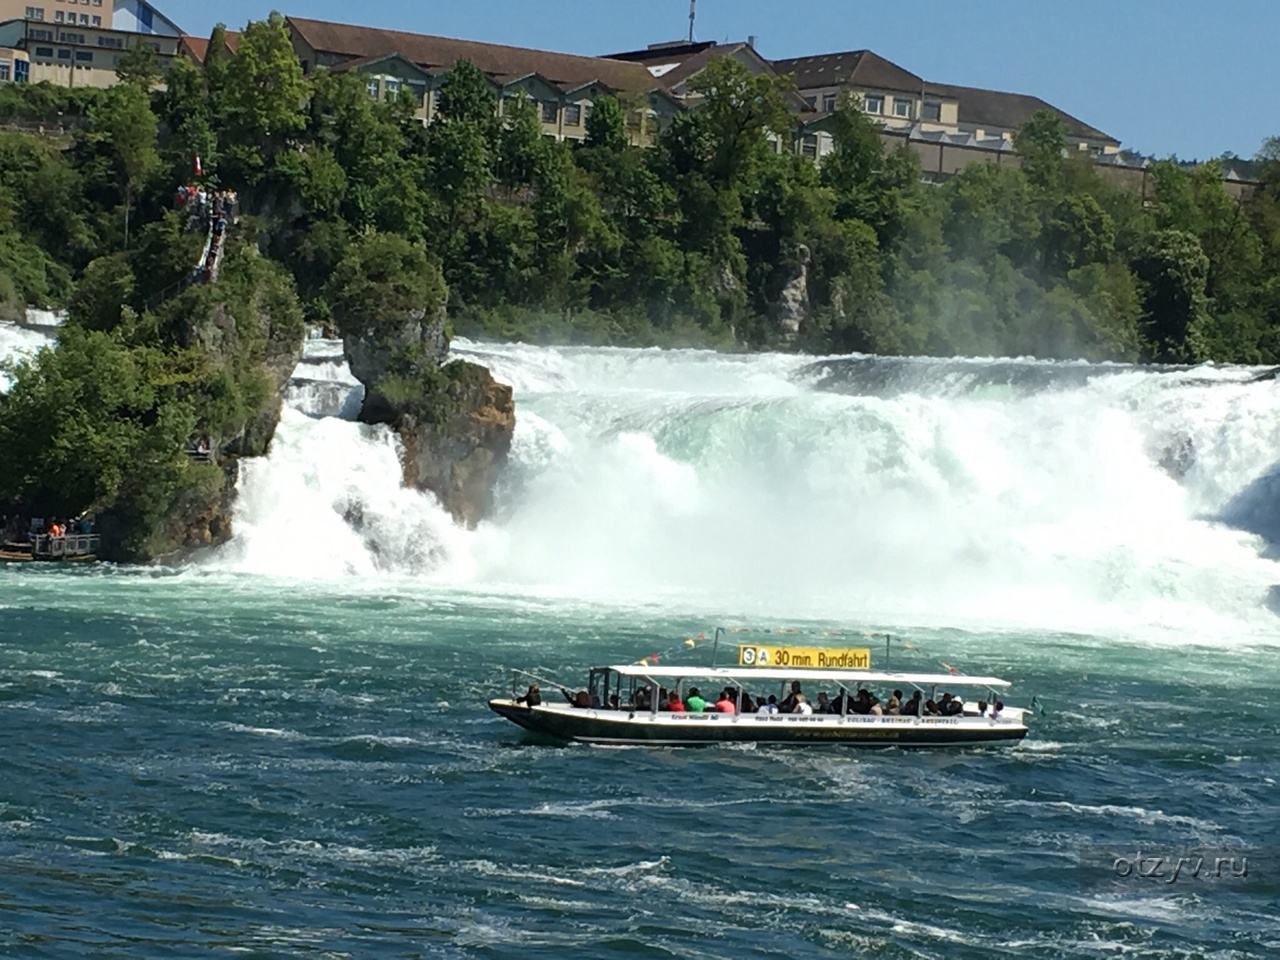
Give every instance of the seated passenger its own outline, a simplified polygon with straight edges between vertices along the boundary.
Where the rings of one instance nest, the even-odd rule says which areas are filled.
[[[924,716],[936,717],[940,715],[937,705],[932,699],[925,701],[923,713]]]
[[[902,704],[901,713],[904,715],[919,716],[921,713],[921,703],[922,693],[918,688],[913,693],[911,698]]]
[[[794,714],[809,715],[813,715],[813,709],[803,693],[795,693],[795,699],[794,706],[791,712]]]
[[[736,706],[734,701],[731,697],[731,691],[727,689],[722,692],[715,705],[716,712],[727,714],[736,714]]]
[[[886,706],[885,712],[890,715],[900,715],[902,706],[902,691],[895,689],[892,694]]]
[[[613,710],[617,710],[621,709],[619,694],[614,693],[609,696],[609,709]]]
[[[778,706],[780,713],[788,713],[795,712],[794,709],[798,697],[802,696],[801,685],[798,680],[791,683],[791,692]]]
[[[940,703],[937,704],[938,713],[943,716],[956,716],[963,712],[963,703],[948,692],[944,692]]]
[[[814,708],[815,712],[821,714],[829,714],[832,712],[831,703],[826,692],[819,692],[817,703]]]
[[[761,696],[758,701],[757,715],[772,715],[778,713],[777,700],[776,696],[769,696],[767,701]]]
[[[871,712],[871,699],[869,691],[865,689],[859,689],[851,704],[850,708],[851,712],[859,715],[869,715]]]
[[[686,708],[679,695],[678,690],[671,690],[666,705],[663,709],[672,712],[686,712]]]
[[[742,694],[741,705],[741,714],[756,713],[757,705],[750,695],[744,691]]]
[[[979,700],[977,705],[979,717],[985,717],[987,712],[988,706],[987,702],[984,700]]]
[[[569,700],[574,708],[590,709],[597,705],[590,694],[586,691],[582,690],[573,695]],[[565,695],[569,696],[567,690]]]
[[[691,687],[688,695],[685,700],[685,705],[688,712],[695,713],[701,713],[705,711],[707,704],[706,700],[702,698],[697,687]]]
[[[868,692],[868,696],[870,704],[869,713],[872,715],[879,716],[883,715],[884,711],[880,702],[876,696]]]
[[[524,704],[530,707],[534,707],[539,706],[542,702],[539,685],[535,683],[530,685],[524,695],[516,699],[516,704]]]
[[[997,699],[992,706],[991,710],[991,714],[992,719],[999,719],[1005,704],[1001,701]]]

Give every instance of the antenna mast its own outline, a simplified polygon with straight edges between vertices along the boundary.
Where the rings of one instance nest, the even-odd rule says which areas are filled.
[[[694,31],[696,16],[696,0],[690,0],[689,26],[688,43],[694,43]]]

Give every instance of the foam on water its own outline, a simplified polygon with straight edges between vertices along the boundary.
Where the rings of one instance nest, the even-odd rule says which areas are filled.
[[[361,396],[334,342],[311,340],[269,460],[246,468],[237,518],[239,538],[217,562],[225,568],[289,577],[328,577],[390,572],[443,579],[475,589],[628,602],[661,597],[685,607],[914,623],[1048,628],[1172,641],[1265,640],[1275,632],[1265,605],[1280,568],[1264,555],[1273,508],[1263,492],[1280,446],[1280,410],[1274,383],[1251,383],[1251,370],[1206,368],[1177,372],[1030,363],[1037,389],[1009,391],[988,382],[1010,362],[968,361],[958,370],[924,360],[911,363],[913,389],[888,395],[818,389],[811,360],[790,355],[733,356],[704,352],[455,344],[457,354],[487,365],[516,390],[518,427],[497,518],[471,533],[454,528],[429,498],[400,489],[395,440],[388,432],[351,424]],[[1176,477],[1166,468],[1170,449],[1183,453]]]

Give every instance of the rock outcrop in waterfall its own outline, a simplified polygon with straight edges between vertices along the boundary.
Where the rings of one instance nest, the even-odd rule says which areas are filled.
[[[434,494],[459,524],[473,527],[491,511],[494,482],[508,457],[516,423],[512,388],[496,381],[485,367],[459,360],[448,361],[447,293],[438,267],[414,246],[395,236],[374,236],[355,245],[334,276],[334,313],[342,335],[345,355],[353,374],[367,388],[359,420],[390,425],[402,438],[404,484]]]

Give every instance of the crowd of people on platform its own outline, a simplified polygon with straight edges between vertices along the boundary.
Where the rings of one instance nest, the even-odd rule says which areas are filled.
[[[843,689],[834,698],[821,691],[812,702],[802,691],[799,680],[791,682],[790,693],[780,701],[776,695],[753,697],[745,691],[728,686],[712,697],[703,695],[698,687],[692,685],[682,699],[679,689],[658,688],[658,712],[715,712],[727,714],[832,714],[836,715],[956,717],[966,715],[966,705],[960,697],[945,691],[938,700],[925,699],[918,688],[906,699],[901,690],[895,690],[885,703],[863,687],[852,694]],[[650,687],[641,687],[637,691],[633,702],[622,703],[618,694],[609,695],[607,708],[646,711],[653,710]],[[605,705],[588,691],[574,692],[567,688],[560,688],[572,707],[587,709],[604,709]],[[1005,706],[998,698],[989,704],[986,700],[979,700],[970,715],[999,718]],[[532,684],[524,695],[515,701],[532,707],[542,704],[540,686]]]
[[[238,213],[238,194],[232,190],[211,191],[198,184],[181,186],[174,196],[175,208],[186,212],[189,218],[188,229],[210,234],[209,248],[203,262],[198,269],[206,283],[216,278],[215,271],[228,223],[233,221]]]
[[[70,520],[35,518],[27,519],[15,514],[0,518],[0,527],[3,531],[3,544],[18,546],[26,546],[43,536],[59,539],[70,536],[87,535],[94,533],[93,523],[90,518],[81,516]]]

